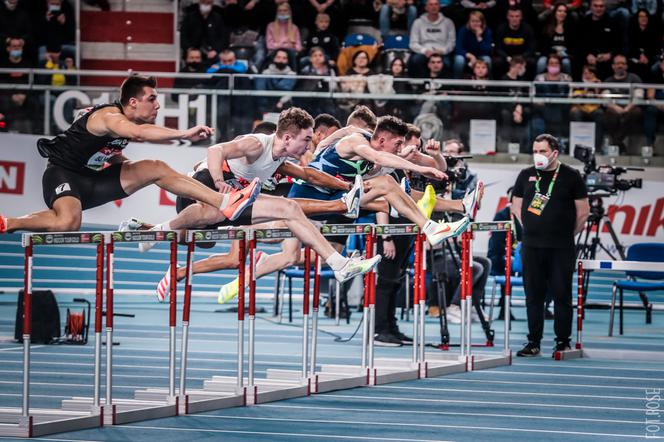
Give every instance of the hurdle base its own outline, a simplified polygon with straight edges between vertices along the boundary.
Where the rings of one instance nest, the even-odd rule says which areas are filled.
[[[566,360],[583,358],[583,349],[572,349],[565,351],[558,351],[554,352],[552,356],[554,360],[558,361],[562,360]]]
[[[104,402],[101,403],[103,410],[103,425],[116,425],[158,418],[176,416],[178,413],[178,405],[176,399],[173,404],[166,401],[153,401],[130,399],[114,399],[111,406],[106,406]],[[93,409],[93,402],[91,398],[81,397],[76,397],[62,401],[63,410],[83,412]]]
[[[421,376],[421,367],[419,363],[414,363],[410,360],[393,358],[376,358],[374,362],[374,369],[370,371],[370,385],[381,385],[396,382],[419,379]]]
[[[470,360],[470,367],[469,371],[473,371],[494,368],[502,366],[511,365],[512,363],[512,357],[511,352],[509,354],[499,353],[479,353],[471,355]]]
[[[233,392],[224,393],[217,391],[210,391],[199,389],[195,389],[187,390],[186,394],[177,396],[179,408],[179,414],[190,414],[216,410],[228,408],[244,406],[246,397],[244,387],[239,393]],[[150,388],[149,389],[136,391],[134,396],[138,400],[161,401],[167,401],[169,397],[169,393],[166,389]]]
[[[308,378],[303,381],[299,378],[295,381],[287,379],[275,379],[276,373],[274,373],[272,378],[268,378],[254,379],[254,385],[250,386],[247,379],[243,380],[246,387],[246,406],[286,399],[307,396],[310,390]],[[235,391],[237,379],[233,377],[217,376],[213,376],[213,378],[204,381],[204,389],[208,391]]]
[[[368,385],[370,377],[368,369],[357,366],[352,366],[332,364],[320,366],[320,371],[316,373],[312,376],[312,393],[316,394],[359,387]]]
[[[102,418],[100,414],[84,414],[62,410],[52,409],[39,409],[35,408],[30,410],[31,415],[26,418],[21,415],[21,409],[17,408],[6,408],[0,408],[0,433],[4,436],[27,438],[47,435],[64,432],[95,428],[102,426]]]
[[[420,376],[423,378],[429,378],[468,371],[470,368],[470,358],[466,356],[462,357],[457,354],[442,352],[438,353],[427,353],[425,361],[421,365],[420,369],[421,371]]]

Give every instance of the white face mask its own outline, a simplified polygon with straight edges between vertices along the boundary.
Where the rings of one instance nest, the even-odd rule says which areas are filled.
[[[551,161],[546,155],[537,153],[533,155],[534,164],[536,169],[539,170],[544,170],[550,165]]]
[[[199,4],[199,9],[201,13],[202,14],[206,14],[212,11],[212,5],[210,4]]]

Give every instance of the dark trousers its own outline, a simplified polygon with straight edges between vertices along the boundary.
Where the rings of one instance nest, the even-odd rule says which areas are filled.
[[[529,342],[540,344],[543,334],[545,301],[547,293],[551,294],[555,303],[554,310],[554,330],[557,342],[569,343],[572,330],[572,279],[575,261],[575,248],[545,248],[522,246],[522,253],[524,288],[526,295],[526,301],[529,333],[528,338]]]
[[[408,260],[414,239],[414,236],[393,236],[392,239],[395,245],[396,253],[394,259],[388,259],[384,257],[378,265],[377,270],[377,279],[375,313],[375,332],[379,334],[382,333],[393,333],[398,332],[396,313],[396,298],[404,281],[403,276],[408,264]],[[379,237],[378,244],[378,253],[383,254],[383,241]]]

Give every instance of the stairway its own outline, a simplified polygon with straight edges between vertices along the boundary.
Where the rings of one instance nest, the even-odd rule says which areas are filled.
[[[176,36],[174,29],[174,5],[172,0],[110,0],[111,11],[103,12],[82,2],[80,25],[81,35],[81,69],[92,70],[111,70],[141,72],[174,72],[176,68],[177,53]],[[81,79],[81,84],[100,86],[119,86],[121,77],[94,77],[88,76]],[[159,84],[162,88],[172,86],[172,79],[161,79]]]

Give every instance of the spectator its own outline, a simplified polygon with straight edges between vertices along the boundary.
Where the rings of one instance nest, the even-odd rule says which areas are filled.
[[[540,12],[538,18],[540,22],[546,22],[549,16],[553,13],[556,6],[561,3],[565,4],[567,7],[567,11],[572,20],[578,21],[579,17],[579,13],[578,13],[581,9],[583,4],[582,0],[544,0],[543,5],[544,9]]]
[[[325,14],[328,18],[328,27],[326,28],[336,36],[340,31],[339,27],[341,18],[341,9],[339,0],[302,0],[303,6],[302,11],[304,18],[303,25],[307,30],[312,31],[317,28],[317,24],[315,22],[320,14]],[[330,20],[332,25],[330,27]]]
[[[549,134],[541,134],[536,137],[533,144],[533,157],[535,165],[521,171],[514,186],[511,210],[513,215],[523,225],[523,238],[521,250],[529,335],[527,345],[516,354],[521,357],[539,356],[543,333],[545,299],[548,293],[552,294],[555,304],[554,317],[555,345],[554,352],[568,350],[572,328],[572,277],[575,265],[574,235],[584,229],[589,211],[589,206],[585,183],[576,170],[560,162],[561,149],[558,140]]]
[[[508,102],[501,107],[501,134],[510,142],[519,142],[522,153],[527,153],[530,149],[529,143],[530,108],[527,104],[521,103],[512,104]],[[500,79],[504,81],[523,81],[526,70],[526,63],[522,56],[516,56],[511,59],[509,71]],[[510,96],[515,97],[527,97],[529,94],[529,87],[510,87],[508,90]]]
[[[335,73],[327,60],[323,48],[314,46],[309,52],[309,63],[300,70],[301,75],[311,76],[334,77]],[[313,115],[325,113],[334,113],[334,104],[330,98],[315,97],[313,98],[303,98],[297,99],[298,106],[303,108]],[[300,79],[297,85],[297,89],[301,91],[307,91],[319,93],[324,93],[334,89],[334,82],[330,82],[326,79]]]
[[[484,101],[475,101],[471,102],[463,101],[457,102],[455,106],[456,110],[456,119],[458,123],[458,127],[461,133],[469,133],[470,125],[470,121],[474,119],[495,119],[494,115],[496,110],[496,104],[488,100]],[[477,60],[473,67],[473,71],[469,78],[479,84],[473,84],[469,87],[464,87],[461,92],[475,96],[490,95],[490,88],[487,86],[490,79],[490,73],[488,65],[484,60]]]
[[[419,92],[424,94],[443,95],[447,93],[447,88],[443,80],[451,77],[446,72],[442,55],[436,53],[431,55],[427,64],[427,70],[428,72],[426,77],[428,80],[421,84]],[[422,105],[419,114],[424,113],[433,112],[441,119],[445,126],[449,126],[451,122],[452,107],[450,101],[443,101],[429,102],[425,101]]]
[[[465,10],[465,16],[469,16],[472,12],[476,11],[482,13],[486,21],[488,21],[491,25],[495,25],[498,17],[497,12],[500,9],[496,7],[497,1],[495,0],[461,0],[460,4]]]
[[[224,49],[228,47],[229,33],[229,29],[224,21],[222,9],[214,5],[212,0],[198,0],[198,3],[190,5],[185,11],[184,17],[181,27],[181,47],[184,48],[196,47],[201,48],[208,64],[212,63],[217,59],[220,52]]]
[[[522,11],[523,22],[528,24],[532,27],[537,26],[537,14],[534,9],[532,0],[497,0],[497,8],[496,6],[498,21],[494,25],[504,21],[504,19],[510,9],[517,9]]]
[[[47,45],[51,48],[62,48],[63,56],[75,58],[75,21],[74,12],[69,4],[66,0],[47,0],[47,10],[42,20],[40,27],[41,35],[39,53],[40,64],[45,62],[46,56]]]
[[[606,12],[605,0],[591,0],[590,14],[584,17],[581,23],[579,39],[579,52],[583,63],[596,66],[599,78],[603,78],[610,75],[610,65],[613,51],[619,46],[619,36]]]
[[[74,59],[69,56],[63,58],[59,47],[52,48],[49,46],[46,53],[46,62],[41,66],[43,69],[56,70],[76,70],[74,63]],[[76,85],[77,76],[71,75],[66,75],[57,73],[46,77],[45,84],[49,84],[55,86]]]
[[[369,66],[369,56],[367,52],[363,51],[357,51],[352,58],[352,67],[347,70],[346,74],[340,82],[340,88],[342,92],[355,93],[364,93],[368,92],[367,77],[374,73]],[[349,112],[359,104],[364,104],[358,98],[349,98],[337,102],[337,105],[346,112]]]
[[[242,62],[237,59],[235,54],[232,50],[226,49],[221,52],[219,56],[219,61],[208,68],[206,72],[211,73],[243,74],[248,72],[248,66],[246,62]]]
[[[407,4],[406,0],[388,0],[382,6],[380,11],[379,22],[380,31],[383,39],[390,35],[408,35],[414,22],[417,17],[417,8],[411,4]]]
[[[644,9],[649,13],[650,17],[655,19],[655,21],[659,23],[659,19],[657,17],[657,13],[659,12],[660,0],[630,0],[630,11],[633,17],[640,9]]]
[[[200,48],[187,48],[185,55],[185,65],[180,69],[180,73],[189,74],[200,74],[205,72],[205,68],[203,64],[203,56]],[[186,78],[179,76],[174,79],[173,88],[178,89],[192,89],[203,88],[207,80],[204,78]],[[176,101],[178,100],[178,94],[172,94],[171,98]],[[193,100],[197,98],[197,95],[190,95],[190,99]]]
[[[518,55],[523,57],[526,62],[526,74],[529,78],[534,68],[535,45],[536,43],[534,33],[530,25],[523,23],[523,12],[519,9],[510,9],[507,13],[507,23],[500,24],[496,31],[495,44],[494,69],[494,74],[502,75],[507,69],[512,57]]]
[[[268,51],[285,50],[290,54],[290,59],[294,61],[296,54],[302,50],[302,45],[299,28],[294,23],[292,19],[292,13],[290,4],[286,2],[278,5],[276,13],[275,20],[268,25],[266,31],[266,46]]]
[[[537,74],[546,72],[547,56],[552,53],[556,54],[560,57],[562,64],[562,71],[570,75],[572,74],[571,61],[572,56],[577,52],[575,46],[578,42],[575,34],[574,23],[572,19],[568,16],[568,8],[566,4],[562,2],[557,2],[553,14],[550,14],[544,25],[543,31],[539,41],[540,45],[540,52],[542,55],[539,59],[537,65]]]
[[[339,54],[340,47],[338,38],[329,30],[330,22],[330,16],[325,13],[320,13],[316,16],[315,23],[315,31],[311,32],[308,37],[306,43],[306,47],[309,52],[314,47],[318,47],[322,48],[327,58],[332,65],[336,65],[336,60]]]
[[[645,110],[644,125],[644,131],[646,136],[647,144],[651,146],[654,146],[657,130],[657,123],[662,120],[662,116],[664,116],[664,105],[660,104],[647,106]],[[657,72],[652,79],[652,83],[664,85],[664,57],[660,57]],[[661,88],[657,89],[648,89],[648,99],[664,101],[664,89]]]
[[[273,75],[276,77],[264,77],[256,78],[255,83],[256,90],[272,90],[288,92],[293,90],[296,84],[296,78],[285,78],[281,76],[291,76],[295,77],[296,74],[289,65],[289,59],[286,50],[279,49],[274,52],[272,60],[268,67],[261,72],[264,75]],[[271,97],[261,97],[259,101],[261,111],[281,111],[290,100],[291,96],[287,94],[276,100]]]
[[[455,57],[454,64],[454,78],[462,78],[465,68],[468,67],[472,70],[478,58],[484,61],[491,70],[491,58],[493,42],[493,37],[491,29],[487,27],[485,18],[482,12],[478,11],[472,11],[469,15],[467,24],[459,29],[456,41]]]
[[[596,144],[597,148],[600,142],[603,138],[603,127],[604,113],[601,105],[593,103],[585,103],[581,104],[576,104],[571,107],[570,116],[570,121],[595,122]],[[587,87],[589,88],[577,88],[572,91],[572,96],[581,98],[585,97],[590,98],[601,98],[601,92],[600,88]],[[585,65],[582,71],[582,81],[585,83],[601,83],[601,81],[597,76],[595,67],[591,65]]]
[[[451,62],[450,55],[454,49],[456,41],[455,28],[453,22],[440,13],[440,5],[438,0],[427,0],[425,8],[426,13],[415,20],[411,29],[409,45],[413,52],[408,61],[408,68],[412,77],[424,77],[426,74],[426,68],[429,58],[434,54],[440,54],[444,59],[444,64],[450,66]]]
[[[0,92],[0,121],[4,122],[7,130],[16,132],[29,133],[33,133],[33,124],[35,105],[35,101],[26,93],[28,91],[8,89]],[[15,69],[24,69],[34,67],[24,57],[23,51],[25,44],[23,39],[15,37],[10,37],[7,42],[5,49],[6,55],[0,66],[4,68]],[[0,74],[0,83],[21,84],[27,84],[29,81],[28,75],[24,73],[13,72],[5,74]]]
[[[17,37],[23,40],[28,47],[32,43],[34,48],[34,42],[32,39],[32,27],[29,16],[22,4],[17,0],[5,0],[0,6],[0,42],[6,42],[9,37]]]
[[[369,87],[372,92],[373,81],[385,81],[386,85],[382,87],[381,93],[392,94],[412,94],[414,89],[407,75],[405,62],[400,57],[395,57],[391,62],[386,76],[374,76],[369,79]],[[412,107],[404,104],[408,102],[401,100],[375,100],[374,110],[377,116],[392,115],[397,117],[405,121],[412,121]]]
[[[662,34],[661,27],[655,25],[656,22],[646,9],[644,8],[638,10],[630,22],[629,33],[629,51],[627,55],[631,72],[635,73],[645,80],[651,76],[651,66],[655,63],[660,45],[662,40]]]
[[[634,128],[642,115],[642,111],[639,106],[631,103],[624,105],[611,102],[606,105],[605,120],[605,124],[612,145],[619,145],[621,153],[628,153],[624,141],[629,132],[630,128]],[[642,81],[639,76],[628,71],[628,65],[626,57],[621,54],[616,54],[613,58],[612,68],[614,73],[604,81],[607,83],[623,83],[627,85],[633,83],[641,83]],[[610,90],[612,94],[625,94],[629,95],[629,90],[625,88]],[[637,96],[639,91],[634,91]]]
[[[628,31],[630,14],[626,0],[605,0],[607,14],[613,23],[618,37],[618,41],[619,45],[616,52],[627,53],[628,49]]]
[[[567,122],[568,109],[567,105],[551,103],[533,103],[533,109],[532,124],[534,133],[543,133],[545,128],[555,136],[556,133],[561,134],[567,131]],[[552,54],[547,58],[546,73],[538,74],[535,78],[535,82],[552,82],[557,83],[552,85],[544,84],[538,84],[535,86],[536,94],[542,97],[567,97],[569,89],[567,85],[560,83],[568,83],[572,81],[571,75],[561,72],[562,63],[561,58],[556,54]]]

